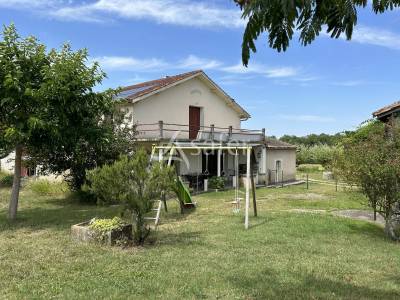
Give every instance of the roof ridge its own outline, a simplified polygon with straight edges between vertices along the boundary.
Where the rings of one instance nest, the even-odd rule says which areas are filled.
[[[202,71],[204,70],[196,70],[192,71],[179,74],[169,76],[167,75],[164,77],[147,81],[128,86],[122,87],[121,91],[126,91],[132,89],[137,88],[154,85],[154,84],[161,83],[165,81],[175,81],[172,79],[183,79],[189,76],[195,75],[195,74],[204,72]]]

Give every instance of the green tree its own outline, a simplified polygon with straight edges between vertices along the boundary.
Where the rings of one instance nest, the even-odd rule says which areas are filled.
[[[373,121],[364,125],[358,130],[346,138],[343,142],[341,151],[335,159],[335,173],[341,178],[350,184],[359,186],[361,190],[367,197],[370,205],[374,210],[376,219],[376,212],[382,215],[386,221],[386,231],[390,237],[400,239],[400,232],[398,232],[396,238],[388,229],[391,225],[389,221],[394,213],[399,213],[395,208],[400,202],[400,129],[397,127],[390,128],[390,136],[386,135],[387,131],[382,123]]]
[[[96,92],[92,89],[103,81],[105,75],[96,63],[89,66],[86,49],[73,52],[68,44],[64,45],[60,51],[54,50],[46,51],[46,47],[33,37],[21,38],[18,34],[14,25],[10,25],[4,29],[0,43],[0,152],[2,156],[7,155],[11,150],[15,150],[15,164],[14,179],[9,208],[9,219],[16,219],[20,186],[22,158],[31,159],[36,163],[43,164],[44,168],[61,172],[70,169],[73,177],[76,173],[74,167],[87,161],[87,157],[95,157],[97,149],[105,150],[107,145],[112,143],[114,136],[113,121],[103,116],[112,115],[115,111],[115,102],[113,98],[115,91]],[[87,155],[91,151],[92,156]]]
[[[25,39],[20,39],[13,24],[3,30],[3,39],[0,44],[0,138],[3,156],[7,154],[12,148],[15,152],[15,167],[13,184],[9,209],[9,219],[15,219],[17,211],[19,194],[21,172],[22,158],[23,152],[27,144],[30,144],[32,140],[32,133],[39,128],[45,128],[47,124],[43,120],[42,116],[46,106],[43,100],[38,95],[38,91],[41,87],[43,80],[43,68],[50,63],[44,46],[38,43],[34,37],[29,37]]]
[[[307,146],[298,146],[297,153],[297,164],[320,164],[326,167],[330,167],[335,155],[337,148],[332,146],[329,146],[325,144],[319,144],[321,145]]]
[[[299,40],[302,45],[306,46],[315,40],[315,39],[325,27],[328,34],[333,38],[339,38],[343,33],[349,41],[353,35],[353,30],[357,23],[357,17],[358,9],[367,7],[369,1],[365,0],[312,0],[304,1],[282,0],[233,0],[239,5],[243,12],[242,16],[247,22],[243,37],[242,48],[242,58],[243,64],[247,66],[250,58],[250,52],[256,52],[255,40],[264,32],[268,33],[268,42],[270,47],[279,51],[285,51],[289,46],[295,32],[299,31]],[[400,0],[372,0],[372,9],[377,15],[388,10],[392,10],[396,7],[400,6]]]
[[[88,177],[90,184],[89,189],[97,196],[99,203],[108,204],[118,202],[124,204],[124,210],[128,211],[132,216],[134,227],[134,237],[136,245],[142,245],[150,233],[150,229],[145,222],[145,215],[151,211],[155,199],[159,199],[164,191],[173,191],[176,184],[176,177],[174,167],[163,166],[157,163],[149,166],[149,158],[144,150],[140,148],[133,157],[122,156],[119,160],[110,165],[105,165],[89,172]]]
[[[285,135],[280,138],[281,141],[296,145],[301,145],[311,147],[309,146],[324,145],[333,146],[337,145],[340,141],[342,137],[346,135],[345,131],[344,133],[338,133],[333,135],[325,134],[326,133],[318,134],[310,134],[306,136]]]

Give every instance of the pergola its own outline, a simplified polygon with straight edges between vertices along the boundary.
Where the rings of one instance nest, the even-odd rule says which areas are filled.
[[[245,197],[245,229],[249,229],[249,219],[250,197],[250,184],[252,185],[253,197],[254,215],[257,216],[257,212],[254,181],[253,176],[251,169],[251,152],[254,146],[258,146],[260,144],[247,144],[243,145],[233,144],[225,143],[227,144],[211,143],[171,143],[167,145],[153,145],[152,150],[152,157],[154,156],[156,151],[158,150],[159,161],[164,161],[164,151],[166,154],[169,150],[168,159],[168,164],[170,165],[176,149],[183,150],[216,150],[220,154],[224,150],[242,150],[246,152],[246,181],[245,190],[246,188]],[[220,165],[221,167],[220,156],[222,155],[218,155],[218,174],[220,177]]]

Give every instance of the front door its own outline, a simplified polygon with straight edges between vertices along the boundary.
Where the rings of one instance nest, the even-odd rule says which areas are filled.
[[[197,138],[198,131],[200,130],[200,107],[189,106],[189,139],[191,139],[192,140]]]

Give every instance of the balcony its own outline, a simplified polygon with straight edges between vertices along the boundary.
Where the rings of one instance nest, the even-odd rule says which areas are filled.
[[[137,136],[138,141],[163,141],[167,140],[172,141],[191,141],[206,142],[211,141],[228,143],[229,142],[254,143],[260,143],[264,141],[265,137],[265,129],[258,130],[240,129],[236,129],[231,126],[225,128],[212,125],[208,126],[196,126],[180,124],[167,123],[160,121],[158,123],[140,124],[136,124]]]

